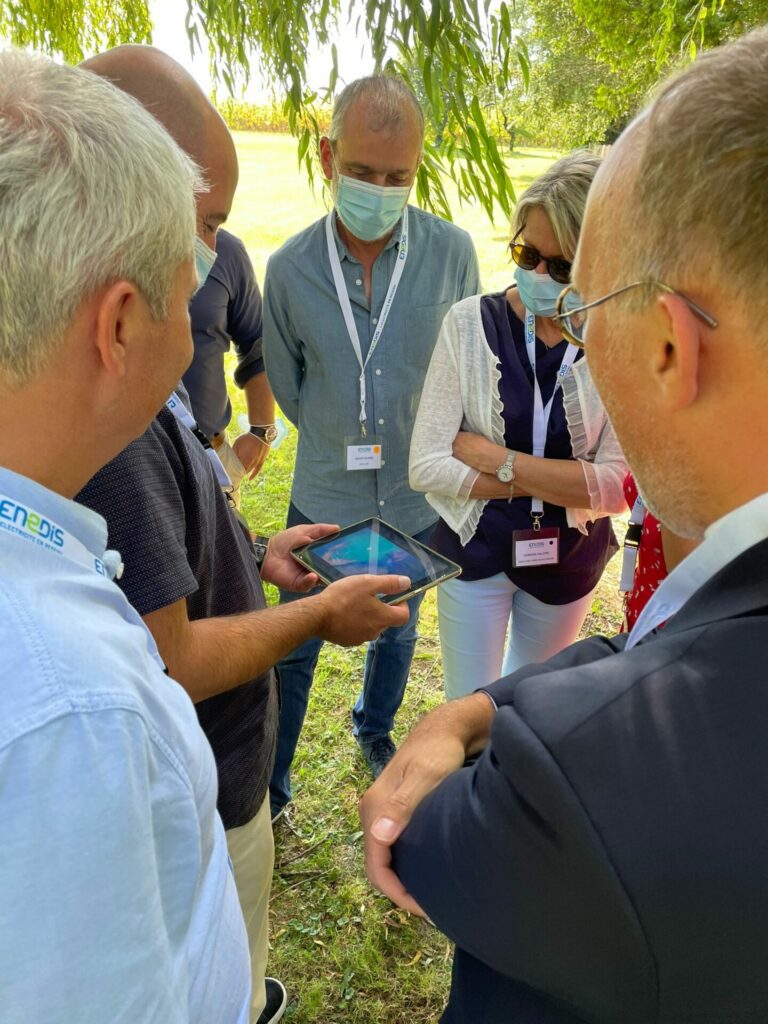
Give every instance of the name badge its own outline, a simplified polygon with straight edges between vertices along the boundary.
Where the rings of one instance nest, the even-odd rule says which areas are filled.
[[[377,470],[382,467],[382,446],[379,437],[372,436],[364,439],[358,438],[345,438],[346,471]]]
[[[538,530],[519,530],[513,531],[513,567],[517,568],[556,564],[559,560],[559,528],[542,528]]]

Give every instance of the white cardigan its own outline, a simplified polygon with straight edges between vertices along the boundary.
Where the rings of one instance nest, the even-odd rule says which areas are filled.
[[[412,437],[409,466],[410,485],[414,490],[427,492],[427,499],[465,546],[474,535],[487,501],[466,496],[479,473],[453,457],[452,444],[460,430],[475,432],[504,447],[503,405],[499,395],[500,367],[484,337],[479,294],[455,304],[445,317],[426,377]],[[627,508],[622,485],[628,467],[584,360],[577,362],[562,383],[564,409],[574,457],[582,464],[591,504],[589,509],[566,508],[568,525],[586,533],[586,524],[602,516],[620,513]]]

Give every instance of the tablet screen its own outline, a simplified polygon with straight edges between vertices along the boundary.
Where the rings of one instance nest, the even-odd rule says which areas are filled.
[[[391,574],[408,576],[412,582],[409,591],[423,588],[457,574],[458,566],[377,518],[347,528],[330,538],[312,543],[296,552],[302,563],[314,569],[324,580],[333,581],[351,575],[365,574],[386,575]]]

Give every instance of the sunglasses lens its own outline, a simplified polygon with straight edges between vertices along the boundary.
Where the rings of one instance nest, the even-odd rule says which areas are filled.
[[[537,250],[525,245],[519,243],[511,246],[511,252],[514,262],[523,269],[528,270],[534,270],[540,261],[541,257]]]
[[[565,260],[557,259],[546,261],[550,275],[555,282],[566,284],[570,282],[571,267],[571,263]]]

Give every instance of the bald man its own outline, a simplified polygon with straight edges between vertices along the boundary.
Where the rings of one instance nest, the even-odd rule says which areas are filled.
[[[288,554],[291,548],[334,531],[334,526],[320,525],[287,530],[255,548],[247,528],[236,514],[221,478],[221,464],[192,418],[181,385],[144,434],[92,479],[77,498],[108,518],[110,544],[120,550],[126,567],[120,585],[151,631],[169,671],[188,690],[217,759],[219,804],[251,946],[253,981],[252,1023],[271,1024],[283,1015],[287,996],[279,980],[266,978],[268,903],[274,852],[268,802],[265,798],[274,755],[278,702],[275,662],[314,635],[349,646],[376,636],[384,628],[407,620],[407,609],[385,606],[375,595],[401,590],[408,582],[399,577],[357,577],[334,584],[321,593],[282,608],[266,609],[260,577],[298,592],[313,587],[318,578],[304,572]],[[197,263],[201,282],[215,259],[216,232],[228,217],[239,172],[233,141],[221,117],[188,73],[168,56],[150,47],[124,46],[86,61],[84,66],[139,99],[202,168],[210,188],[197,196]]]
[[[420,723],[363,801],[369,876],[404,907],[425,912],[456,944],[451,994],[443,1024],[763,1024],[768,1018],[768,874],[768,776],[766,651],[768,647],[768,393],[768,29],[704,54],[668,84],[613,148],[594,180],[573,271],[574,295],[560,299],[569,313],[561,322],[565,336],[585,346],[594,379],[649,508],[678,535],[702,541],[659,586],[628,635],[590,638],[429,715]],[[467,754],[478,757],[473,767],[460,768]]]

